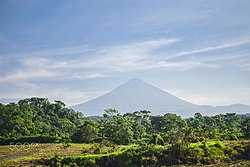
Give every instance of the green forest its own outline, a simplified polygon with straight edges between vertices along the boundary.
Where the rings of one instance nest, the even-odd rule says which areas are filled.
[[[184,119],[176,114],[168,113],[164,115],[153,116],[150,111],[143,110],[122,114],[118,111],[114,109],[109,109],[105,110],[102,117],[84,117],[84,113],[78,112],[65,107],[64,103],[56,100],[52,102],[45,98],[34,98],[21,99],[18,103],[0,104],[0,146],[0,157],[1,155],[1,148],[6,149],[10,144],[21,143],[39,143],[43,144],[50,143],[60,144],[62,150],[68,150],[73,149],[76,143],[83,144],[90,146],[86,151],[83,147],[80,154],[70,154],[70,156],[61,156],[56,153],[52,156],[42,160],[38,158],[28,159],[29,163],[34,164],[52,166],[166,166],[186,164],[186,165],[205,164],[225,163],[243,160],[249,163],[250,141],[250,119],[249,115],[238,115],[234,113],[230,113],[211,116],[204,116],[197,112],[193,117]]]

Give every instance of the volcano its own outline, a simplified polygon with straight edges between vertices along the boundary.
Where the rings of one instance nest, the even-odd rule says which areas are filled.
[[[193,116],[199,106],[179,98],[150,84],[147,83],[137,78],[134,78],[124,84],[109,92],[99,97],[84,103],[77,105],[71,107],[74,109],[83,112],[84,116],[95,115],[102,115],[105,109],[117,109],[120,113],[131,112],[142,110],[147,110],[151,111],[153,115],[162,115],[168,112],[175,113],[184,117]]]
[[[105,109],[115,109],[122,113],[138,111],[143,110],[150,110],[152,115],[163,115],[167,113],[174,113],[181,116],[185,118],[189,117],[194,116],[195,113],[199,112],[204,115],[214,115],[219,114],[232,113],[243,114],[250,113],[250,106],[242,104],[234,104],[227,106],[220,106],[212,107],[214,106],[197,105],[184,100],[173,95],[152,85],[145,82],[137,78],[134,78],[113,90],[99,97],[78,105],[70,107],[81,112],[86,116],[101,116],[104,112]]]

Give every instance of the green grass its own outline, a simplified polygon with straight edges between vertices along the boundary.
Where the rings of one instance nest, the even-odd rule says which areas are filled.
[[[44,159],[50,159],[56,155],[60,157],[81,156],[97,156],[106,155],[110,149],[113,153],[114,151],[119,152],[127,148],[135,147],[137,145],[130,145],[126,146],[122,145],[116,146],[115,149],[106,147],[104,147],[100,148],[102,149],[100,153],[96,154],[95,150],[98,144],[82,144],[72,143],[70,147],[64,149],[62,144],[56,144],[52,143],[54,144],[39,144],[27,150],[19,149],[15,149],[13,150],[11,146],[0,146],[0,166],[5,166],[9,164],[13,164],[24,163],[24,162],[37,160]]]
[[[94,164],[103,160],[118,157],[118,161],[124,159],[128,161],[133,161],[128,158],[136,156],[140,156],[142,162],[148,161],[157,163],[158,160],[161,161],[158,156],[164,157],[166,152],[170,147],[170,145],[165,146],[155,145],[149,145],[144,149],[135,144],[129,145],[121,145],[107,146],[96,143],[92,144],[80,144],[72,143],[70,147],[64,149],[62,144],[39,144],[34,146],[27,150],[19,149],[15,149],[11,146],[0,146],[0,166],[29,166],[35,162],[41,161],[48,161],[53,158],[59,161],[63,160],[69,162],[75,163],[82,162],[86,164]],[[204,161],[209,162],[210,160],[214,163],[228,163],[234,161],[238,161],[242,159],[249,164],[249,158],[245,157],[242,153],[246,147],[250,145],[250,140],[244,140],[242,141],[225,141],[221,142],[217,141],[213,141],[192,143],[188,145],[188,149],[192,150],[190,157],[197,160],[195,162],[201,163]],[[140,153],[136,152],[140,149]],[[156,154],[151,156],[151,153]]]

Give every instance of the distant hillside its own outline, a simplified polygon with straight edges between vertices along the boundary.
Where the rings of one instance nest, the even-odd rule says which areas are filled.
[[[87,116],[89,117],[85,117],[85,119],[95,121],[96,122],[100,120],[103,120],[108,119],[101,116]]]
[[[232,104],[234,105],[222,106],[218,106],[214,107],[210,106],[200,106],[197,111],[204,114],[205,115],[215,115],[219,114],[232,113],[245,114],[250,112],[250,106],[242,104]]]
[[[131,112],[141,110],[147,110],[151,111],[153,115],[162,115],[169,112],[177,114],[183,117],[188,117],[193,116],[196,112],[200,112],[204,115],[212,115],[231,112],[238,113],[245,113],[250,112],[250,106],[245,105],[241,104],[236,104],[228,106],[219,106],[215,107],[209,106],[200,106],[189,102],[179,98],[169,93],[147,83],[139,79],[134,78],[124,84],[113,90],[97,98],[91,100],[87,102],[72,106],[73,109],[80,111],[86,116],[101,116],[105,109],[109,109],[111,108],[119,110],[120,113]]]

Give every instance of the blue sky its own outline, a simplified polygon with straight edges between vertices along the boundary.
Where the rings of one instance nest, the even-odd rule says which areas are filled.
[[[109,91],[132,78],[139,78],[188,101],[198,104],[211,105],[215,106],[236,103],[250,104],[250,0],[192,0],[188,1],[162,0],[82,0],[77,1],[69,0],[65,1],[61,0],[56,1],[44,0],[0,0],[0,102],[7,102],[33,96],[46,97],[52,100],[59,99],[70,105],[81,103],[103,94]]]

